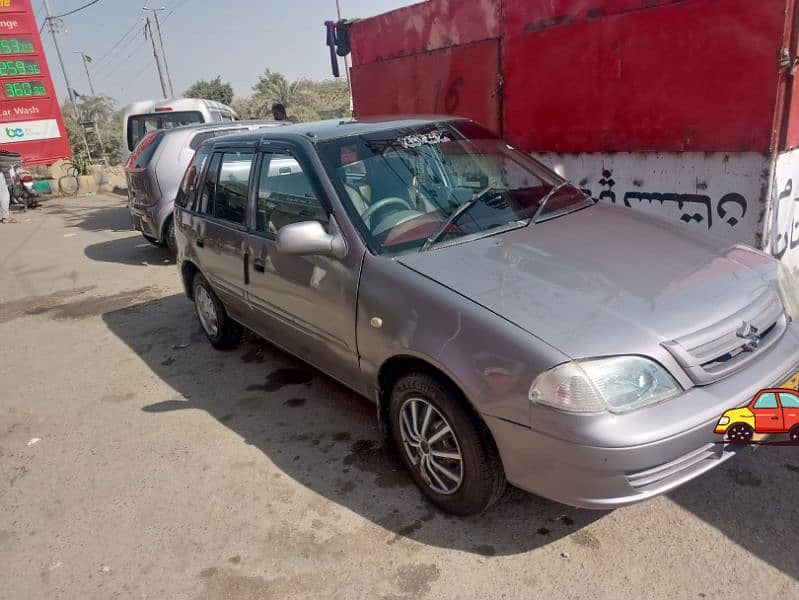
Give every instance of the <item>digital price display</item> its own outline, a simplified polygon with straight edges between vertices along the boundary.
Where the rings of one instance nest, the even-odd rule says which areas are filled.
[[[21,54],[28,54],[34,52],[34,46],[32,38],[29,36],[16,36],[18,37],[2,38],[0,40],[0,55]]]
[[[40,80],[36,81],[8,83],[3,84],[3,91],[5,99],[40,97],[47,96],[47,90],[44,82]]]
[[[34,59],[28,59],[24,60],[0,60],[0,77],[12,77],[30,75],[37,75],[41,73],[40,67],[38,61]]]

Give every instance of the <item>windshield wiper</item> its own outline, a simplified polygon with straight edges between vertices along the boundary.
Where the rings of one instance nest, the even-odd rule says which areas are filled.
[[[541,200],[538,207],[528,223],[534,223],[541,213],[545,207],[550,198],[556,194],[559,190],[568,185],[569,185],[569,181],[564,181],[559,184],[553,187]]]
[[[457,207],[447,218],[442,224],[425,242],[418,251],[422,252],[428,250],[460,217],[474,206],[489,193],[495,189],[495,184],[490,184],[472,196],[472,198]]]

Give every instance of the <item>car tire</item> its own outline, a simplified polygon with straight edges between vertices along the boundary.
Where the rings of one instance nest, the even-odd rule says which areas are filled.
[[[753,428],[746,423],[737,422],[737,423],[731,424],[727,430],[727,437],[729,442],[736,444],[745,444],[751,442],[752,439],[755,432]]]
[[[202,274],[197,273],[194,278],[192,288],[196,314],[203,330],[213,347],[219,350],[226,350],[236,347],[241,337],[242,330],[240,325],[231,319],[227,314],[223,305]]]
[[[177,245],[175,237],[174,222],[171,217],[164,228],[163,238],[164,242],[164,246],[167,248],[171,255],[175,256],[177,252]]]
[[[789,432],[789,439],[790,441],[795,443],[799,443],[799,425],[794,425]]]
[[[483,513],[505,493],[506,481],[498,451],[488,429],[458,394],[440,380],[425,373],[414,372],[400,378],[391,390],[389,413],[393,440],[403,461],[417,485],[429,500],[447,512],[462,516]],[[415,430],[411,422],[414,410],[417,416]]]

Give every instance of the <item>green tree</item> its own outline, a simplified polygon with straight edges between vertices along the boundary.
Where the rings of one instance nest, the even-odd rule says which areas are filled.
[[[68,137],[74,155],[88,158],[83,140],[83,131],[85,130],[91,158],[94,162],[101,162],[104,155],[108,158],[110,164],[119,164],[121,156],[121,113],[117,109],[115,101],[110,97],[103,95],[95,96],[78,96],[77,103],[81,118],[78,119],[71,104],[67,101],[62,107],[62,112]]]
[[[228,105],[233,101],[233,90],[230,84],[221,82],[221,76],[217,76],[216,78],[210,81],[200,80],[193,84],[184,94],[185,97],[212,100]]]
[[[253,95],[249,100],[247,106],[250,116],[254,118],[271,117],[271,106],[275,103],[281,103],[286,107],[288,114],[302,121],[309,121],[330,118],[338,118],[350,115],[349,100],[349,91],[346,83],[341,80],[314,81],[307,79],[302,79],[291,82],[282,74],[266,69],[253,87]]]

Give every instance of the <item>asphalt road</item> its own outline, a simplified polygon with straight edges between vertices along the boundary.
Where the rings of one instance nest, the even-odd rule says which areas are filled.
[[[714,471],[666,496],[614,512],[577,511],[512,489],[489,514],[462,520],[443,514],[425,502],[379,439],[373,406],[306,365],[252,337],[236,351],[214,352],[201,333],[190,302],[182,295],[176,268],[166,255],[130,230],[123,198],[96,196],[47,202],[44,208],[18,215],[19,225],[0,225],[0,599],[113,598],[196,599],[347,598],[586,598],[799,598],[799,447],[763,447],[746,451]]]

